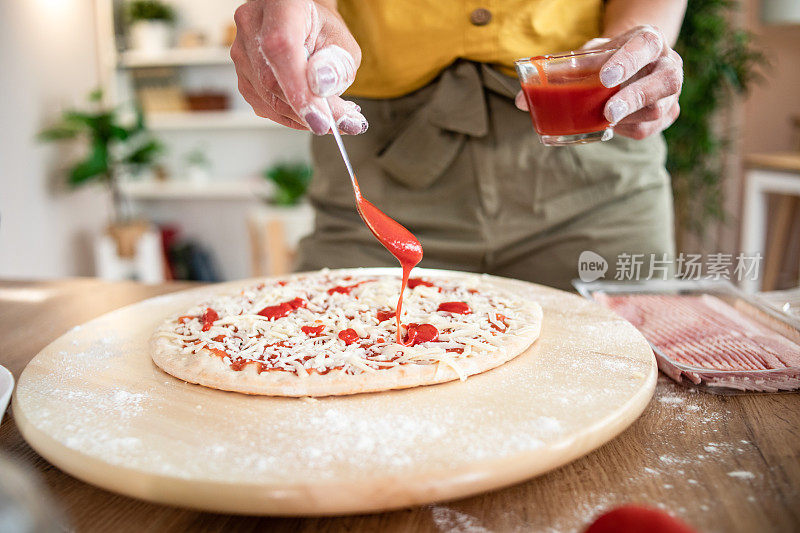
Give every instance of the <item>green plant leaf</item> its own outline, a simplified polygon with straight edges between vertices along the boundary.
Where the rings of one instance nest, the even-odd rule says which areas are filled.
[[[280,205],[296,205],[305,193],[312,177],[312,170],[310,166],[304,163],[284,163],[275,165],[265,171],[264,177],[274,183],[276,187],[275,192],[272,199],[273,203]]]
[[[169,5],[157,0],[134,0],[128,3],[128,19],[131,23],[139,21],[161,21],[169,23],[174,23],[176,18],[174,9]]]
[[[78,186],[88,181],[95,179],[109,179],[110,171],[108,164],[108,152],[106,144],[102,142],[96,141],[92,146],[89,154],[87,158],[73,166],[69,175],[69,184],[73,186]]]
[[[98,119],[98,113],[93,113],[74,110],[68,110],[63,113],[63,120],[66,122],[85,125],[85,126],[94,127]]]
[[[37,135],[37,140],[45,142],[72,139],[78,136],[81,130],[64,123],[41,130]]]
[[[69,109],[62,113],[61,119],[51,126],[42,130],[37,136],[39,140],[47,142],[80,137],[89,143],[89,152],[83,159],[72,165],[66,181],[73,187],[94,180],[114,180],[121,166],[126,165],[140,167],[152,164],[163,150],[163,145],[146,130],[140,109],[136,109],[135,123],[131,126],[121,123],[119,113],[116,109],[104,109],[95,105],[96,110]],[[88,95],[89,103],[96,104],[103,95],[97,90]]]
[[[139,167],[152,163],[157,155],[163,152],[163,144],[154,139],[149,139],[122,159],[123,163]]]
[[[89,102],[98,103],[102,101],[103,96],[103,92],[102,88],[97,88],[95,89],[89,93],[88,98]]]

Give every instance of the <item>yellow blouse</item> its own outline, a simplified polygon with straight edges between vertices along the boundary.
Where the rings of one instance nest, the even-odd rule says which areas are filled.
[[[374,98],[390,98],[400,96],[421,88],[432,80],[446,67],[459,58],[498,65],[508,73],[513,73],[513,61],[517,58],[576,49],[600,33],[603,0],[339,0],[338,8],[362,49],[363,58],[356,80],[346,94]]]

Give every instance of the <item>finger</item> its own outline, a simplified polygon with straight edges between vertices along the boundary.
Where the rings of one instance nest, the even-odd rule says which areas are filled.
[[[271,71],[268,67],[261,68],[258,61],[252,61],[244,50],[244,46],[237,47],[235,41],[231,51],[231,55],[234,61],[237,78],[244,78],[248,80],[251,85],[253,90],[265,101],[271,105],[276,99],[286,103],[286,99],[281,90]]]
[[[518,109],[525,111],[529,110],[528,104],[522,91],[519,91],[515,98],[515,104]]]
[[[330,116],[325,110],[325,118],[328,129],[323,132],[324,135],[328,133],[334,124],[338,131],[344,134],[353,135],[358,135],[365,132],[368,128],[368,124],[366,120],[360,112],[360,106],[352,102],[344,100],[338,97],[329,97],[328,102],[330,112]]]
[[[336,120],[337,129],[342,133],[350,135],[358,135],[367,131],[368,127],[368,122],[360,112],[361,108],[353,102],[347,101],[337,97],[330,97],[328,100],[333,114]]]
[[[618,85],[631,77],[646,65],[654,61],[664,52],[665,42],[663,35],[657,28],[650,26],[642,26],[612,55],[601,69],[600,74],[600,81],[607,87],[613,87]]]
[[[613,123],[617,123],[625,117],[645,107],[650,106],[662,99],[679,94],[682,87],[683,77],[682,69],[672,57],[666,56],[658,59],[651,73],[625,86],[616,94],[610,98],[606,104],[604,112],[606,119]]]
[[[302,123],[302,121],[285,101],[285,97],[274,79],[271,75],[265,76],[273,81],[267,84],[273,90],[266,90],[264,85],[265,77],[256,75],[253,70],[251,62],[246,59],[236,62],[237,77],[239,81],[239,90],[244,96],[246,90],[248,103],[254,104],[261,107],[265,106],[273,110],[291,120],[298,123]]]
[[[256,93],[265,103],[269,107],[286,117],[296,122],[301,123],[303,122],[289,105],[277,82],[271,74],[256,75],[250,70],[245,67],[237,70],[237,77],[248,81],[252,91]]]
[[[641,140],[652,135],[660,132],[666,129],[673,124],[679,115],[680,111],[680,107],[677,101],[664,117],[658,120],[633,124],[622,124],[615,127],[614,130],[615,135],[632,138],[632,139]]]
[[[264,64],[263,60],[250,55],[255,51],[246,48],[246,44],[237,47],[236,40],[231,50],[231,57],[234,58],[234,64],[237,76],[247,78],[251,83],[255,91],[265,100],[270,100],[272,94],[285,101],[285,97],[282,92],[269,67]]]
[[[603,48],[608,45],[611,41],[611,39],[605,38],[593,38],[585,43],[584,45],[580,47],[580,50],[591,50]]]
[[[255,114],[260,117],[269,119],[280,124],[294,129],[303,130],[309,129],[305,125],[277,111],[272,107],[257,92],[251,83],[246,78],[239,78],[239,91],[245,99],[251,106]],[[284,103],[285,106],[291,110],[288,105]]]
[[[347,51],[336,45],[331,45],[315,51],[308,60],[307,75],[308,85],[313,93],[321,97],[337,96],[344,92],[354,81],[356,72],[356,65],[353,56]]]
[[[606,44],[608,48],[620,47],[646,27],[641,25],[633,27],[622,33],[612,37]]]
[[[271,118],[277,114],[288,120],[275,120],[283,125],[299,129],[308,129],[285,101],[285,97],[268,67],[259,68],[263,61],[253,61],[248,53],[247,40],[239,33],[231,48],[230,55],[233,60],[239,83],[239,91],[254,110],[258,116]]]
[[[654,104],[645,107],[623,118],[618,124],[634,124],[642,122],[648,122],[662,119],[671,111],[678,99],[677,94],[658,101]]]

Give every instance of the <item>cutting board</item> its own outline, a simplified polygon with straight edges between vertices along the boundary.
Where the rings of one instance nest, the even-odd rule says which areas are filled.
[[[598,305],[568,293],[520,281],[484,277],[541,303],[545,315],[540,338],[530,349],[503,366],[460,382],[396,391],[312,400],[249,396],[185,383],[161,371],[149,360],[148,341],[152,331],[167,316],[179,312],[215,293],[234,290],[253,280],[211,286],[157,297],[116,310],[69,331],[40,352],[23,371],[13,400],[14,418],[27,442],[51,463],[80,479],[115,492],[155,502],[229,513],[284,515],[344,514],[380,511],[462,497],[513,484],[565,464],[604,444],[629,426],[645,408],[654,390],[658,370],[650,347],[633,326]],[[397,269],[362,269],[353,273],[397,273]],[[439,276],[444,271],[417,269],[415,275]]]

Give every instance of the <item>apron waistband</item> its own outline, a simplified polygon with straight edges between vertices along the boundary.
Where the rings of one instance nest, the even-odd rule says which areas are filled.
[[[489,118],[484,91],[488,90],[512,99],[520,88],[517,81],[502,74],[487,65],[460,60],[444,71],[434,83],[430,99],[416,111],[409,122],[395,137],[378,158],[378,162],[384,170],[400,181],[413,188],[427,188],[453,163],[468,136],[478,138],[486,136],[489,130]]]

